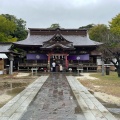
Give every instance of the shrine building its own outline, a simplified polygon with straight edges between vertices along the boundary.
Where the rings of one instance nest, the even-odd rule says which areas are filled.
[[[24,40],[13,43],[12,48],[18,48],[23,50],[24,51],[24,55],[18,60],[18,69],[29,69],[33,67],[35,67],[39,68],[39,70],[43,69],[47,69],[50,70],[52,66],[52,62],[55,61],[57,65],[62,65],[64,71],[71,69],[74,71],[80,66],[82,66],[83,70],[86,71],[97,71],[98,67],[99,67],[98,63],[101,55],[100,53],[96,51],[96,49],[101,43],[91,40],[88,35],[87,30],[83,29],[63,29],[59,28],[55,29],[49,29],[33,28],[29,28],[29,32],[27,38]]]

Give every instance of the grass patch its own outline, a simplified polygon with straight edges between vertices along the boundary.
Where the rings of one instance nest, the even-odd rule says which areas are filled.
[[[89,76],[100,78],[98,79],[107,80],[120,80],[120,77],[118,77],[117,72],[110,72],[110,75],[104,75],[103,77],[101,73],[92,74]]]
[[[100,79],[98,80],[80,80],[80,81],[82,84],[90,89],[92,89],[94,91],[98,92],[102,92],[112,95],[119,97],[120,97],[120,79],[117,74],[116,72],[110,72],[110,75],[108,75],[102,76],[101,73],[90,74],[90,76],[95,77]]]

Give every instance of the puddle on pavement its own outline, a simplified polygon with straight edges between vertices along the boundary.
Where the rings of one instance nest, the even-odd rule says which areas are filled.
[[[120,106],[118,106],[115,104],[111,104],[107,103],[102,100],[98,98],[96,98],[101,104],[102,102],[103,107],[104,105],[106,109],[117,118],[120,119]],[[94,92],[90,90],[88,90],[90,93],[94,95]]]
[[[25,87],[20,87],[18,88],[14,88],[6,91],[7,95],[15,96],[16,95],[25,89]]]
[[[4,88],[10,88],[10,89],[18,87],[27,86],[29,84],[27,83],[14,83],[4,82],[3,87]]]
[[[11,99],[19,93],[25,89],[25,87],[17,87],[19,88],[15,88],[6,90],[6,93],[5,91],[6,95],[10,95],[12,98]],[[0,108],[6,104],[9,100],[6,101],[1,103],[0,104]]]
[[[74,94],[72,90],[70,88],[70,95],[71,95],[70,99],[73,99],[77,106],[75,108],[75,114],[79,114],[84,112],[82,110],[80,107]]]
[[[3,95],[4,94],[11,96],[11,99],[25,89],[26,87],[29,83],[12,83],[8,82],[4,82],[3,81],[2,86],[0,86],[4,91]],[[0,107],[1,107],[6,104],[9,100],[10,99],[6,100],[5,102],[0,103]]]
[[[98,98],[96,98],[101,104],[102,102],[103,107],[104,105],[106,109],[112,114],[119,120],[120,120],[120,106],[118,106],[115,104],[111,104],[107,103],[102,100]]]
[[[118,106],[114,104],[109,104],[105,102],[102,101],[102,100],[98,100],[108,109],[108,111],[112,113],[115,117],[120,119],[120,106]]]

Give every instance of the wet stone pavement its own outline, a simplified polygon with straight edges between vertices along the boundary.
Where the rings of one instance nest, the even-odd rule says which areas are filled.
[[[43,85],[37,95],[34,99],[29,106],[27,110],[24,114],[20,120],[78,120],[77,117],[79,115],[80,120],[86,120],[83,114],[81,109],[78,104],[76,99],[75,98],[64,74],[56,73],[52,73]]]

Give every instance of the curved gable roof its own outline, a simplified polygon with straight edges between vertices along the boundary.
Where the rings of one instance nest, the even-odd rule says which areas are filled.
[[[63,35],[65,39],[67,39],[71,42],[73,42],[73,45],[76,46],[90,46],[99,45],[102,43],[94,41],[90,39],[86,36],[74,35],[68,36],[70,35]]]
[[[27,39],[20,41],[14,43],[14,44],[19,45],[32,45],[35,46],[33,45],[37,46],[35,45],[40,45],[44,44],[42,43],[51,39],[52,36],[53,38],[53,35],[30,35]]]
[[[74,46],[94,46],[102,44],[103,43],[97,42],[96,42],[90,39],[87,34],[86,34],[83,35],[76,33],[81,31],[78,29],[73,30],[72,28],[72,30],[64,29],[65,33],[66,34],[60,32],[63,32],[60,28],[58,32],[58,30],[56,30],[56,35],[59,31],[59,33],[62,37],[68,41],[73,43]],[[40,32],[39,35],[37,31],[37,34],[29,33],[27,38],[24,40],[13,43],[17,45],[28,46],[42,46],[44,42],[51,40],[55,35],[55,33],[51,34],[50,31],[50,30],[44,33],[45,32],[41,30],[41,31],[39,30],[41,29],[38,29]],[[71,30],[72,31],[75,31],[73,32],[72,33],[71,35]],[[31,29],[31,31],[33,30],[35,29]],[[46,30],[48,30],[47,28]],[[85,33],[85,30],[84,31]]]

